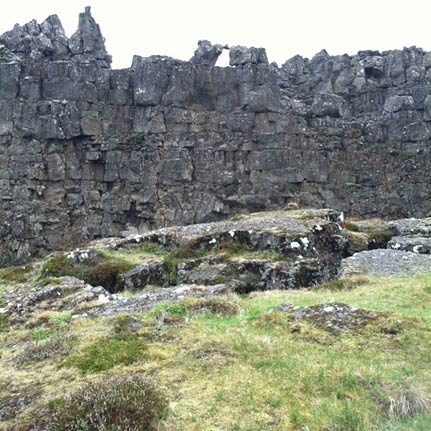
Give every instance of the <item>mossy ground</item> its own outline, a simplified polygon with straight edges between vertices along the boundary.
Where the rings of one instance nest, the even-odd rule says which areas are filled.
[[[163,426],[163,430],[318,430],[424,430],[431,430],[431,416],[427,410],[431,388],[431,275],[399,278],[360,278],[348,282],[323,285],[318,289],[253,293],[248,296],[225,296],[213,301],[186,299],[175,305],[162,303],[149,312],[133,315],[141,324],[128,333],[125,315],[74,319],[69,314],[44,311],[36,314],[20,326],[11,326],[4,320],[0,333],[0,405],[12,403],[16,394],[27,401],[21,404],[14,417],[9,417],[0,424],[0,429],[22,431],[44,411],[50,401],[60,399],[86,382],[111,376],[143,372],[154,376],[170,402],[170,413]],[[292,322],[287,315],[280,314],[275,317],[267,312],[284,301],[299,305],[311,305],[327,301],[338,301],[362,308],[384,311],[388,317],[374,324],[335,335],[308,322]],[[404,417],[401,408],[393,412],[390,407],[404,402],[413,406]],[[161,322],[159,316],[162,311],[178,317]],[[123,332],[118,333],[119,318],[122,322]],[[59,338],[70,345],[57,345]],[[414,410],[415,402],[425,407]]]

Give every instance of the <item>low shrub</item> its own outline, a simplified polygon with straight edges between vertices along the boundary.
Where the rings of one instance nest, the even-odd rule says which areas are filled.
[[[10,323],[10,319],[7,314],[1,313],[0,314],[0,333],[3,333],[7,331]]]
[[[142,131],[134,130],[132,130],[128,136],[128,138],[129,142],[134,143],[139,143],[143,140],[145,135],[144,134]]]
[[[359,232],[359,226],[357,224],[350,222],[346,222],[342,224],[342,228],[353,232]]]
[[[73,337],[69,336],[57,336],[49,339],[42,343],[33,342],[28,344],[25,348],[15,359],[17,364],[24,364],[37,361],[40,361],[51,358],[56,358],[68,355],[71,349]]]
[[[159,429],[159,424],[168,412],[168,402],[151,378],[140,375],[132,376],[117,376],[94,382],[89,382],[65,398],[54,401],[48,406],[46,431],[154,431]]]
[[[100,259],[84,261],[79,264],[75,264],[64,255],[58,255],[50,258],[44,265],[41,272],[42,281],[47,278],[66,276],[72,276],[80,279],[94,286],[102,286],[111,293],[115,293],[122,288],[120,274],[126,272],[135,266],[134,263],[124,259],[115,259],[100,255]]]
[[[108,261],[101,262],[90,268],[84,273],[84,281],[94,286],[102,286],[111,293],[115,293],[123,288],[119,275],[133,268],[135,265],[128,262],[119,260],[119,261],[108,260]]]

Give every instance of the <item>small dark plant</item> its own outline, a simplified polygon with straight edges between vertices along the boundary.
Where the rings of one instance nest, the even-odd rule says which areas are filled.
[[[175,285],[177,280],[178,274],[178,266],[180,262],[181,261],[177,258],[170,255],[169,255],[164,258],[164,266],[163,275],[164,283],[166,286],[170,286]]]
[[[133,143],[141,143],[144,137],[144,133],[137,130],[132,130],[129,135],[128,138],[129,141]]]

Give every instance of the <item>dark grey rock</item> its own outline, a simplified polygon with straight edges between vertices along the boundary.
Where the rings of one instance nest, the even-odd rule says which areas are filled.
[[[69,47],[72,54],[91,57],[97,60],[101,60],[107,64],[111,63],[112,59],[108,54],[105,47],[104,39],[99,26],[95,21],[91,14],[91,7],[86,7],[84,13],[79,14],[79,23],[77,31],[71,36],[69,43]]]
[[[144,263],[130,270],[122,275],[122,280],[121,282],[124,286],[124,288],[131,291],[136,290],[140,290],[144,289],[148,285],[163,285],[165,281],[164,276],[164,266],[163,262],[156,262],[152,263]]]
[[[344,98],[338,95],[333,94],[329,93],[319,93],[315,95],[312,105],[312,113],[317,116],[328,116],[337,118],[340,117],[348,117],[350,114],[348,106]]]
[[[256,48],[252,47],[250,48],[242,46],[234,46],[230,48],[229,56],[230,60],[229,62],[230,66],[241,66],[247,64],[263,64],[268,65],[268,61],[265,48]]]
[[[198,47],[193,56],[190,60],[191,63],[199,64],[211,66],[215,66],[218,58],[224,49],[229,49],[229,47],[218,44],[213,45],[207,40],[200,40],[198,43]]]
[[[100,29],[88,9],[80,17],[78,31],[68,40],[58,18],[53,15],[41,24],[32,21],[0,36],[0,215],[0,266],[22,262],[30,257],[104,236],[118,236],[127,231],[144,232],[158,227],[220,220],[240,212],[279,209],[292,200],[304,207],[331,207],[345,211],[349,215],[391,218],[428,216],[431,206],[430,180],[431,54],[414,47],[396,51],[362,51],[355,55],[330,56],[324,49],[309,60],[296,55],[279,67],[269,64],[264,49],[237,47],[230,48],[232,67],[213,67],[222,47],[202,41],[192,61],[188,62],[160,56],[146,58],[135,56],[130,69],[112,70]]]

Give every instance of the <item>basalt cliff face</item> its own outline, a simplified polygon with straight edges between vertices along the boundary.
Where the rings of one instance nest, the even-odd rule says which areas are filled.
[[[426,215],[431,207],[431,165],[430,142],[431,118],[431,53],[415,48],[387,52],[363,51],[354,56],[329,56],[324,50],[309,60],[296,56],[280,66],[268,63],[265,50],[258,48],[230,47],[230,67],[215,67],[216,60],[225,47],[201,41],[193,57],[187,62],[161,56],[143,57],[135,56],[130,69],[113,70],[100,30],[88,8],[80,16],[78,30],[70,39],[66,37],[59,19],[53,15],[40,25],[34,21],[0,35],[0,265],[22,262],[32,256],[96,238],[121,235],[123,231],[144,231],[155,227],[217,220],[239,212],[279,208],[293,200],[304,206],[331,207],[352,215],[393,217]]]

